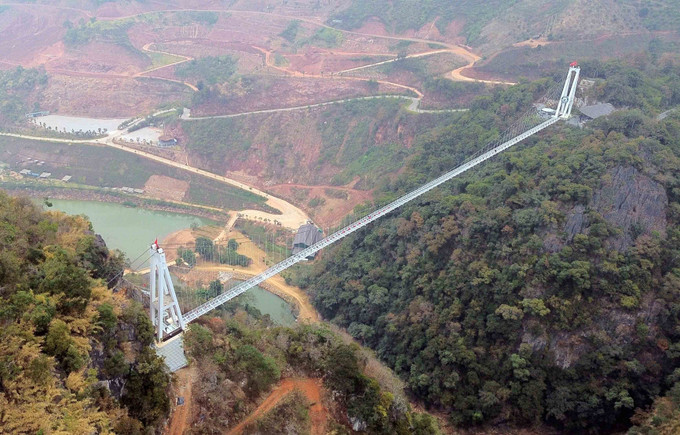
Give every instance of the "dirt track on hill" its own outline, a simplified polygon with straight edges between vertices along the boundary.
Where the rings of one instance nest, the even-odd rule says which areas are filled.
[[[164,431],[164,435],[182,435],[190,424],[192,417],[192,387],[197,378],[196,365],[192,365],[176,372],[177,380],[177,397],[184,397],[184,405],[176,405],[176,399],[169,424]]]
[[[259,407],[244,420],[235,427],[227,432],[226,435],[236,435],[241,433],[246,426],[272,409],[284,398],[295,389],[302,391],[311,403],[309,410],[311,425],[311,435],[323,435],[325,432],[328,411],[324,407],[321,401],[322,396],[321,379],[304,378],[306,379],[284,379],[265,399]]]

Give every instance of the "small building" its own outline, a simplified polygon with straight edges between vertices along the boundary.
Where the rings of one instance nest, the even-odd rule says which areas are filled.
[[[39,176],[39,178],[45,178],[43,179],[49,178],[52,174],[48,172],[42,172]]]
[[[62,177],[61,181],[66,182],[71,181],[69,180],[73,177],[69,175],[64,175],[66,176]]]
[[[585,122],[602,117],[602,116],[606,116],[614,112],[616,109],[612,104],[608,103],[601,103],[593,105],[580,107],[579,110],[581,113],[581,122]]]
[[[321,240],[323,237],[321,230],[316,227],[310,222],[299,227],[293,242],[292,253],[296,254],[309,247]],[[309,260],[314,260],[315,255],[306,257]]]
[[[37,111],[39,112],[26,113],[25,116],[27,118],[34,118],[38,117],[45,116],[49,115],[51,113],[48,111]]]
[[[144,192],[144,190],[142,189],[134,188],[133,191],[134,193],[139,194],[143,194]]]
[[[163,148],[172,147],[176,145],[178,141],[177,140],[177,139],[172,136],[168,135],[163,135],[159,137],[158,142],[158,146]]]
[[[24,175],[28,175],[32,172],[28,169],[21,169],[23,170],[19,171],[19,174]]]

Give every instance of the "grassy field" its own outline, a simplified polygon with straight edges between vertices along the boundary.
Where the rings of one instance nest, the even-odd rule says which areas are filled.
[[[175,63],[180,61],[185,58],[173,55],[164,53],[152,52],[145,53],[148,55],[152,62],[152,68],[155,68]]]
[[[7,163],[12,170],[18,171],[25,167],[35,172],[51,172],[53,180],[67,175],[71,175],[76,183],[100,187],[120,187],[124,186],[142,189],[151,175],[161,175],[187,181],[190,187],[184,201],[232,210],[239,210],[247,208],[254,208],[271,211],[265,204],[265,198],[231,186],[136,156],[129,153],[106,147],[76,144],[59,144],[5,137],[0,137],[0,161]],[[16,163],[29,158],[41,160],[46,163],[40,167],[28,165],[23,166]]]

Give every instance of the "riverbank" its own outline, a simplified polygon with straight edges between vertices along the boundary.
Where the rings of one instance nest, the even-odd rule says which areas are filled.
[[[199,217],[212,220],[221,223],[226,223],[230,216],[228,212],[214,208],[183,203],[175,203],[165,200],[113,192],[108,192],[103,189],[49,186],[40,186],[40,188],[24,185],[0,183],[0,187],[13,195],[20,195],[42,199],[46,197],[54,199],[90,201],[121,204],[130,207],[139,207],[148,210],[170,212]]]

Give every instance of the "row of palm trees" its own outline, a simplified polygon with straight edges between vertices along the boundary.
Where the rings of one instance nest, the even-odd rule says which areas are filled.
[[[70,130],[70,133],[77,136],[92,137],[102,135],[107,133],[107,128],[102,128],[100,127],[95,130],[88,130],[84,131],[81,129],[77,130],[73,129]],[[62,127],[61,130],[57,127],[53,127],[48,125],[44,122],[38,122],[37,125],[50,131],[55,131],[53,132],[68,134],[69,132],[66,127]]]

